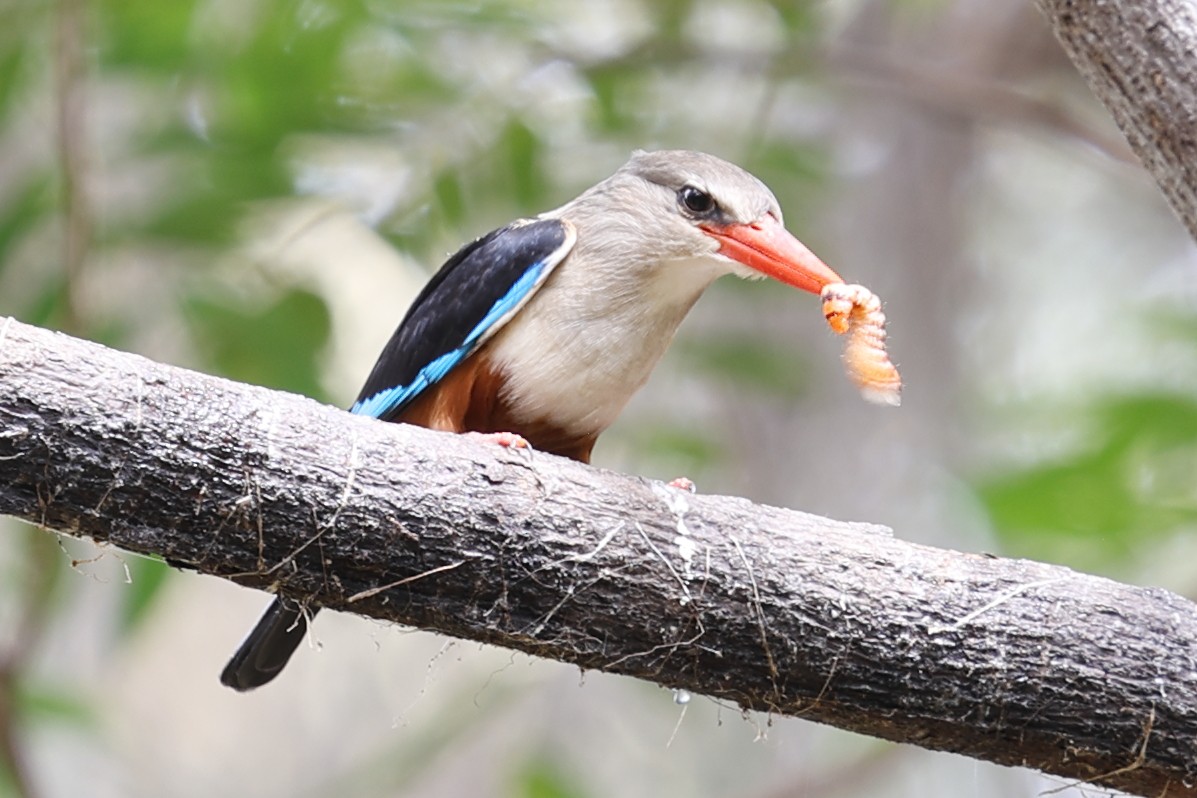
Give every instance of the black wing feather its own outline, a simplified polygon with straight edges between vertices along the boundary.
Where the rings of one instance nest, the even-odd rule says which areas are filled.
[[[556,265],[567,253],[560,251],[572,234],[568,223],[554,219],[517,223],[491,232],[463,247],[440,268],[419,294],[383,350],[352,408],[354,412],[389,420],[398,415],[424,388],[440,379],[476,347],[480,336],[484,339],[508,304],[516,308],[539,284],[539,273]]]

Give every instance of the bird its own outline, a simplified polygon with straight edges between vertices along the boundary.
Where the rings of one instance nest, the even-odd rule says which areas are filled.
[[[422,289],[382,351],[349,412],[385,421],[407,423],[449,432],[481,434],[502,445],[524,446],[589,464],[596,438],[608,428],[663,355],[685,315],[714,280],[729,273],[745,278],[771,278],[817,296],[825,285],[844,281],[784,227],[781,208],[771,189],[749,172],[714,155],[684,150],[637,151],[619,170],[560,207],[488,232],[451,256]],[[221,682],[241,692],[262,686],[278,675],[304,637],[313,609],[280,595],[274,601],[223,670]]]

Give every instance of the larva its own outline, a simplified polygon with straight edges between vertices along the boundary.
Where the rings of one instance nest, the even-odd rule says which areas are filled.
[[[843,357],[848,376],[860,390],[864,398],[871,402],[896,406],[900,404],[901,376],[889,358],[885,346],[886,335],[884,314],[881,309],[881,300],[871,291],[862,285],[838,283],[825,286],[821,294],[824,315],[831,329],[838,334],[847,334]]]

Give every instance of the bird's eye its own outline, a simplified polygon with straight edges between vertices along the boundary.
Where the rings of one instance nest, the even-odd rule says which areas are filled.
[[[713,198],[705,192],[692,186],[685,186],[679,191],[678,198],[682,206],[691,213],[698,214],[706,214],[715,209],[716,204]]]

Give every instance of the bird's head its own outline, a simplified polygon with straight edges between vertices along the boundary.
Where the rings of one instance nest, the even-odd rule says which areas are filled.
[[[841,278],[784,228],[779,203],[766,185],[745,170],[716,157],[699,152],[675,151],[638,152],[609,180],[595,188],[604,195],[599,198],[620,211],[607,217],[621,216],[624,239],[637,237],[666,261],[707,261],[727,272],[750,278],[769,277],[817,295],[826,284],[843,282]]]

